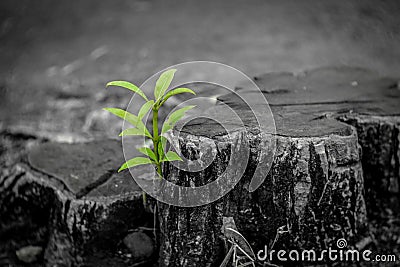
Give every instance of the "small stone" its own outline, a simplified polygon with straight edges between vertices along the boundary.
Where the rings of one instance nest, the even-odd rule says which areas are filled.
[[[123,241],[126,246],[130,251],[132,255],[132,258],[136,260],[141,259],[141,260],[150,258],[152,255],[154,251],[154,243],[152,239],[147,235],[143,233],[139,232],[135,232],[130,234],[129,234],[125,237]]]
[[[353,87],[358,86],[358,82],[356,81],[352,81],[351,84]]]
[[[25,246],[27,247],[20,248],[20,249],[16,251],[16,255],[19,260],[25,263],[32,263],[37,261],[39,256],[42,254],[43,248],[38,246]]]

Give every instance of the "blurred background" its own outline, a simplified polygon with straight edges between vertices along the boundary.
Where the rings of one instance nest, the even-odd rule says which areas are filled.
[[[282,1],[240,0],[218,1],[207,0],[197,1],[124,0],[80,1],[58,0],[1,0],[0,5],[0,91],[1,119],[3,126],[19,124],[15,121],[25,120],[17,128],[29,128],[29,122],[44,118],[42,110],[46,108],[79,109],[88,113],[96,108],[92,104],[114,96],[122,106],[129,101],[126,92],[117,90],[105,95],[105,82],[112,80],[124,79],[140,84],[153,74],[171,65],[192,60],[205,60],[216,61],[233,66],[250,76],[273,71],[299,71],[319,66],[343,64],[372,68],[385,75],[400,75],[400,1]],[[55,126],[42,121],[41,130],[52,131]],[[75,120],[82,120],[82,125],[89,123],[83,116],[75,116]]]

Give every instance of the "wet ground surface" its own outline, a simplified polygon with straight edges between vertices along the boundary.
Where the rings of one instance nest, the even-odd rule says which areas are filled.
[[[400,19],[399,15],[400,5],[397,1],[381,1],[378,6],[375,1],[347,1],[343,3],[336,1],[315,2],[309,1],[296,2],[292,1],[246,1],[238,0],[218,2],[212,1],[146,1],[108,0],[99,2],[91,0],[77,2],[44,0],[36,1],[25,0],[21,1],[3,0],[0,5],[0,95],[3,118],[20,110],[24,113],[34,113],[43,108],[43,104],[55,95],[62,98],[91,96],[104,92],[104,83],[116,79],[125,79],[140,84],[152,74],[174,64],[194,60],[208,60],[226,63],[243,71],[250,76],[273,71],[301,71],[319,66],[342,64],[368,67],[388,75],[399,74],[400,64]],[[119,91],[115,94],[127,95]]]

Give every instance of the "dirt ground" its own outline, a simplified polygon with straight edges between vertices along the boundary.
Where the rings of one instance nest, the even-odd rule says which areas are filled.
[[[140,84],[152,74],[174,64],[194,60],[206,60],[222,62],[243,71],[250,76],[271,71],[298,71],[320,66],[341,64],[370,67],[386,75],[400,75],[400,5],[398,1],[273,1],[250,0],[214,1],[210,0],[196,1],[112,0],[96,1],[2,0],[0,4],[0,95],[3,117],[10,114],[10,103],[14,112],[44,100],[56,90],[73,90],[77,88],[91,95],[103,89],[108,80],[125,79]]]

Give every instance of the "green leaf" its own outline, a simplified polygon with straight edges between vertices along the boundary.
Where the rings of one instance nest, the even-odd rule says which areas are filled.
[[[162,129],[162,133],[160,134],[163,134],[172,129],[173,127],[173,125],[172,125],[167,122],[166,121],[163,125]]]
[[[127,121],[131,124],[137,128],[143,133],[145,133],[145,136],[147,136],[151,137],[151,135],[144,124],[143,123],[138,117],[124,110],[117,108],[105,108],[103,109]]]
[[[137,126],[140,121],[137,116],[133,115],[133,114],[121,109],[117,108],[103,108],[103,110],[105,110],[127,121],[134,126],[137,127]]]
[[[175,95],[183,93],[190,93],[194,95],[196,95],[196,93],[192,90],[188,88],[177,88],[168,92],[163,99],[162,104],[161,102],[160,106],[165,103],[167,99]]]
[[[187,111],[195,107],[194,105],[190,105],[192,106],[187,106],[177,110],[172,113],[168,118],[166,122],[164,122],[161,133],[163,134],[164,133],[173,128],[176,123],[181,119],[184,117],[186,111]]]
[[[129,82],[125,81],[114,81],[107,83],[106,87],[110,86],[117,86],[128,89],[136,93],[142,97],[147,101],[148,101],[148,99],[142,90],[137,87],[137,86]]]
[[[162,73],[156,83],[154,94],[156,101],[160,99],[164,94],[166,90],[167,90],[171,83],[173,78],[176,71],[176,69],[171,69]]]
[[[135,157],[137,158],[133,158],[124,163],[119,169],[118,172],[119,172],[125,169],[136,166],[141,165],[148,164],[152,164],[152,162],[149,158],[139,157]]]
[[[142,148],[138,148],[137,150],[145,155],[146,155],[151,159],[156,162],[157,162],[155,154],[150,148],[146,147],[140,147]]]
[[[135,128],[130,128],[126,129],[119,134],[119,136],[146,136],[150,138],[152,138],[151,134],[143,129]]]
[[[160,161],[164,158],[164,150],[166,147],[167,142],[167,138],[166,138],[163,136],[159,136],[158,149],[158,153]]]
[[[152,107],[154,103],[154,101],[152,100],[148,101],[141,107],[141,108],[138,114],[138,117],[141,121],[144,117],[149,111]]]
[[[183,159],[176,153],[172,151],[168,151],[165,156],[165,158],[161,161],[165,162],[163,161],[183,161]]]

